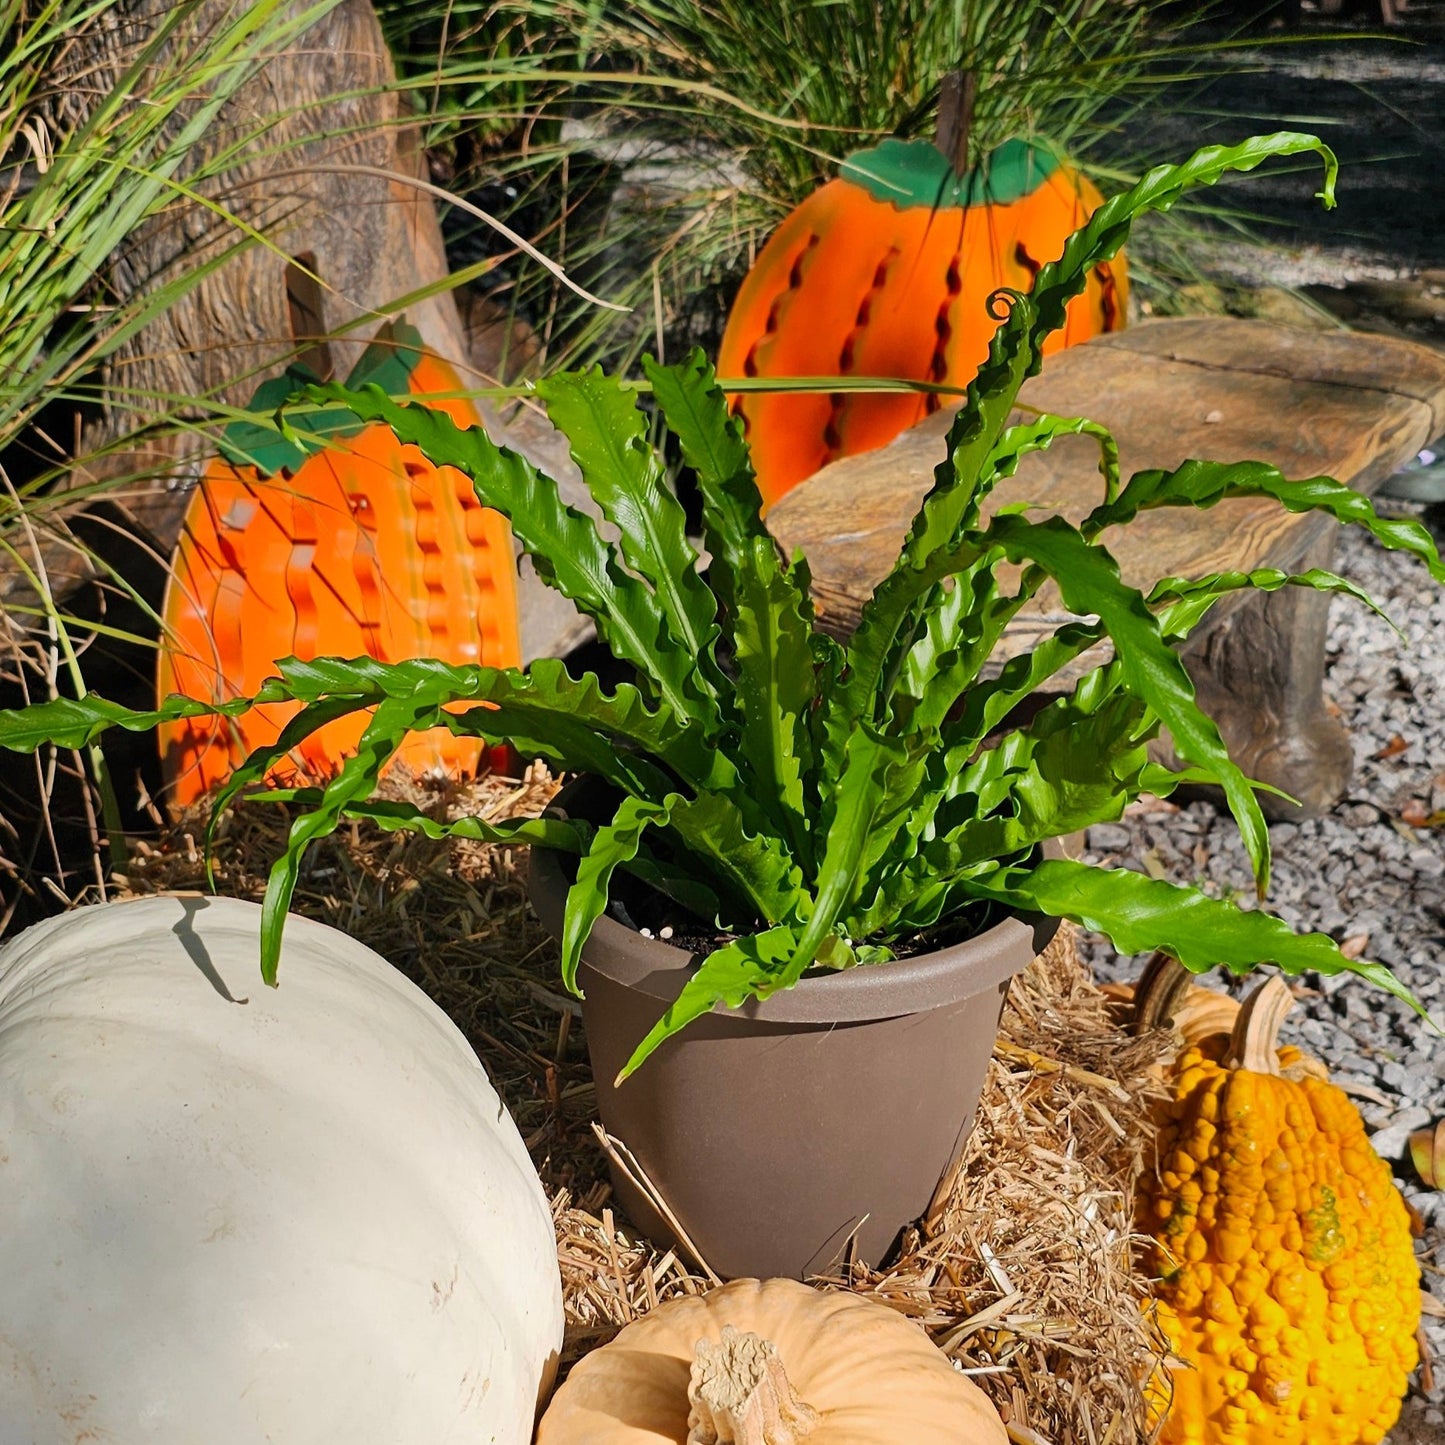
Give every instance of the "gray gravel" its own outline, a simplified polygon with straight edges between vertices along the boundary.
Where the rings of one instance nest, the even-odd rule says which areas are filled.
[[[1403,641],[1382,618],[1339,599],[1332,604],[1327,689],[1354,733],[1356,768],[1349,795],[1325,818],[1271,826],[1275,873],[1268,905],[1298,929],[1320,929],[1390,967],[1445,1025],[1445,827],[1421,826],[1421,820],[1445,810],[1445,595],[1419,566],[1352,529],[1343,537],[1336,569],[1363,584],[1404,632]],[[1445,1038],[1435,1037],[1405,1006],[1350,975],[1327,978],[1305,975],[1309,992],[1289,1017],[1284,1036],[1327,1063],[1336,1081],[1355,1094],[1377,1151],[1391,1162],[1405,1195],[1426,1221],[1423,1258],[1426,1286],[1445,1305],[1445,1203],[1445,1192],[1424,1189],[1408,1160],[1407,1135],[1445,1115]],[[1230,817],[1204,801],[1183,806],[1146,800],[1117,824],[1089,829],[1085,861],[1127,866],[1248,902],[1253,892],[1244,852]],[[1417,1383],[1393,1441],[1445,1441],[1445,1318],[1425,1323],[1442,1379],[1428,1396]],[[1101,978],[1134,978],[1143,960],[1119,958],[1104,939],[1089,939],[1085,946]]]

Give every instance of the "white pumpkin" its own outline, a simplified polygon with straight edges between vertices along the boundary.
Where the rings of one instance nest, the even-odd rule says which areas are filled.
[[[287,921],[279,990],[259,980],[259,907],[234,899],[153,898],[88,908],[37,925],[0,950],[0,1445],[70,1445],[79,1440],[135,1445],[445,1445],[525,1445],[562,1341],[561,1287],[548,1205],[515,1127],[463,1037],[435,1005],[378,955],[341,933],[295,916]]]

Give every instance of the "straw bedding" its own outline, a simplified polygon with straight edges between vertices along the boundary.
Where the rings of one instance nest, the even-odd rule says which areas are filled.
[[[1140,1386],[1159,1360],[1159,1342],[1146,1317],[1147,1283],[1133,1270],[1132,1193],[1147,1143],[1154,1067],[1170,1046],[1162,1035],[1131,1039],[1110,1022],[1104,997],[1079,962],[1068,927],[1011,988],[974,1133],[955,1178],[942,1184],[929,1217],[905,1239],[900,1259],[881,1271],[847,1271],[829,1283],[866,1294],[916,1319],[997,1403],[1016,1445],[1129,1445],[1149,1439]],[[516,1121],[552,1201],[568,1318],[564,1367],[662,1300],[710,1287],[706,1263],[650,1244],[613,1210],[577,1005],[557,985],[556,952],[524,902],[521,858],[511,850],[347,826],[311,852],[293,907],[356,936],[402,968],[449,1013],[476,1049]],[[462,787],[407,781],[387,785],[439,815],[469,812],[493,819],[540,811],[555,790],[554,780],[536,768],[518,782],[492,776]],[[219,891],[257,899],[287,821],[276,809],[247,805],[222,821],[215,858]],[[121,892],[204,887],[198,843],[204,820],[192,816],[134,849]]]

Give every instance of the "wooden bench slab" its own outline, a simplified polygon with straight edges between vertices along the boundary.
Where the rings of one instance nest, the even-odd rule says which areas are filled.
[[[1445,429],[1445,356],[1405,340],[1352,333],[1296,330],[1266,322],[1208,318],[1152,321],[1055,355],[1020,394],[1029,408],[1096,419],[1114,431],[1125,477],[1144,468],[1173,468],[1189,458],[1269,461],[1294,478],[1328,474],[1367,493]],[[1204,706],[1215,715],[1237,758],[1253,775],[1292,792],[1312,812],[1329,806],[1345,790],[1352,761],[1349,740],[1325,706],[1322,688],[1328,597],[1291,588],[1268,597],[1240,593],[1217,606],[1184,653]],[[852,630],[863,602],[890,568],[940,459],[951,412],[944,410],[877,452],[836,461],[777,503],[767,521],[785,548],[808,554],[823,625],[841,636]],[[1128,582],[1146,588],[1162,576],[1273,566],[1292,570],[1328,565],[1339,527],[1324,516],[1294,516],[1266,499],[1241,499],[1204,511],[1159,509],[1104,537]],[[1018,475],[998,487],[985,510],[1020,501],[1078,520],[1102,498],[1096,446],[1085,438],[1068,438],[1025,460]],[[1068,617],[1050,586],[1010,628],[998,659],[1027,650]],[[1097,652],[1060,678],[1060,686],[1105,655]]]

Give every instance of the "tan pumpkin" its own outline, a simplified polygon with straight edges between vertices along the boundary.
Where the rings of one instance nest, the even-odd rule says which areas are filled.
[[[796,1281],[741,1279],[701,1296],[671,1300],[621,1331],[611,1343],[585,1356],[557,1392],[540,1424],[536,1445],[876,1445],[1007,1445],[1007,1431],[985,1394],[949,1362],[918,1326],[887,1307],[849,1293],[818,1291]]]

